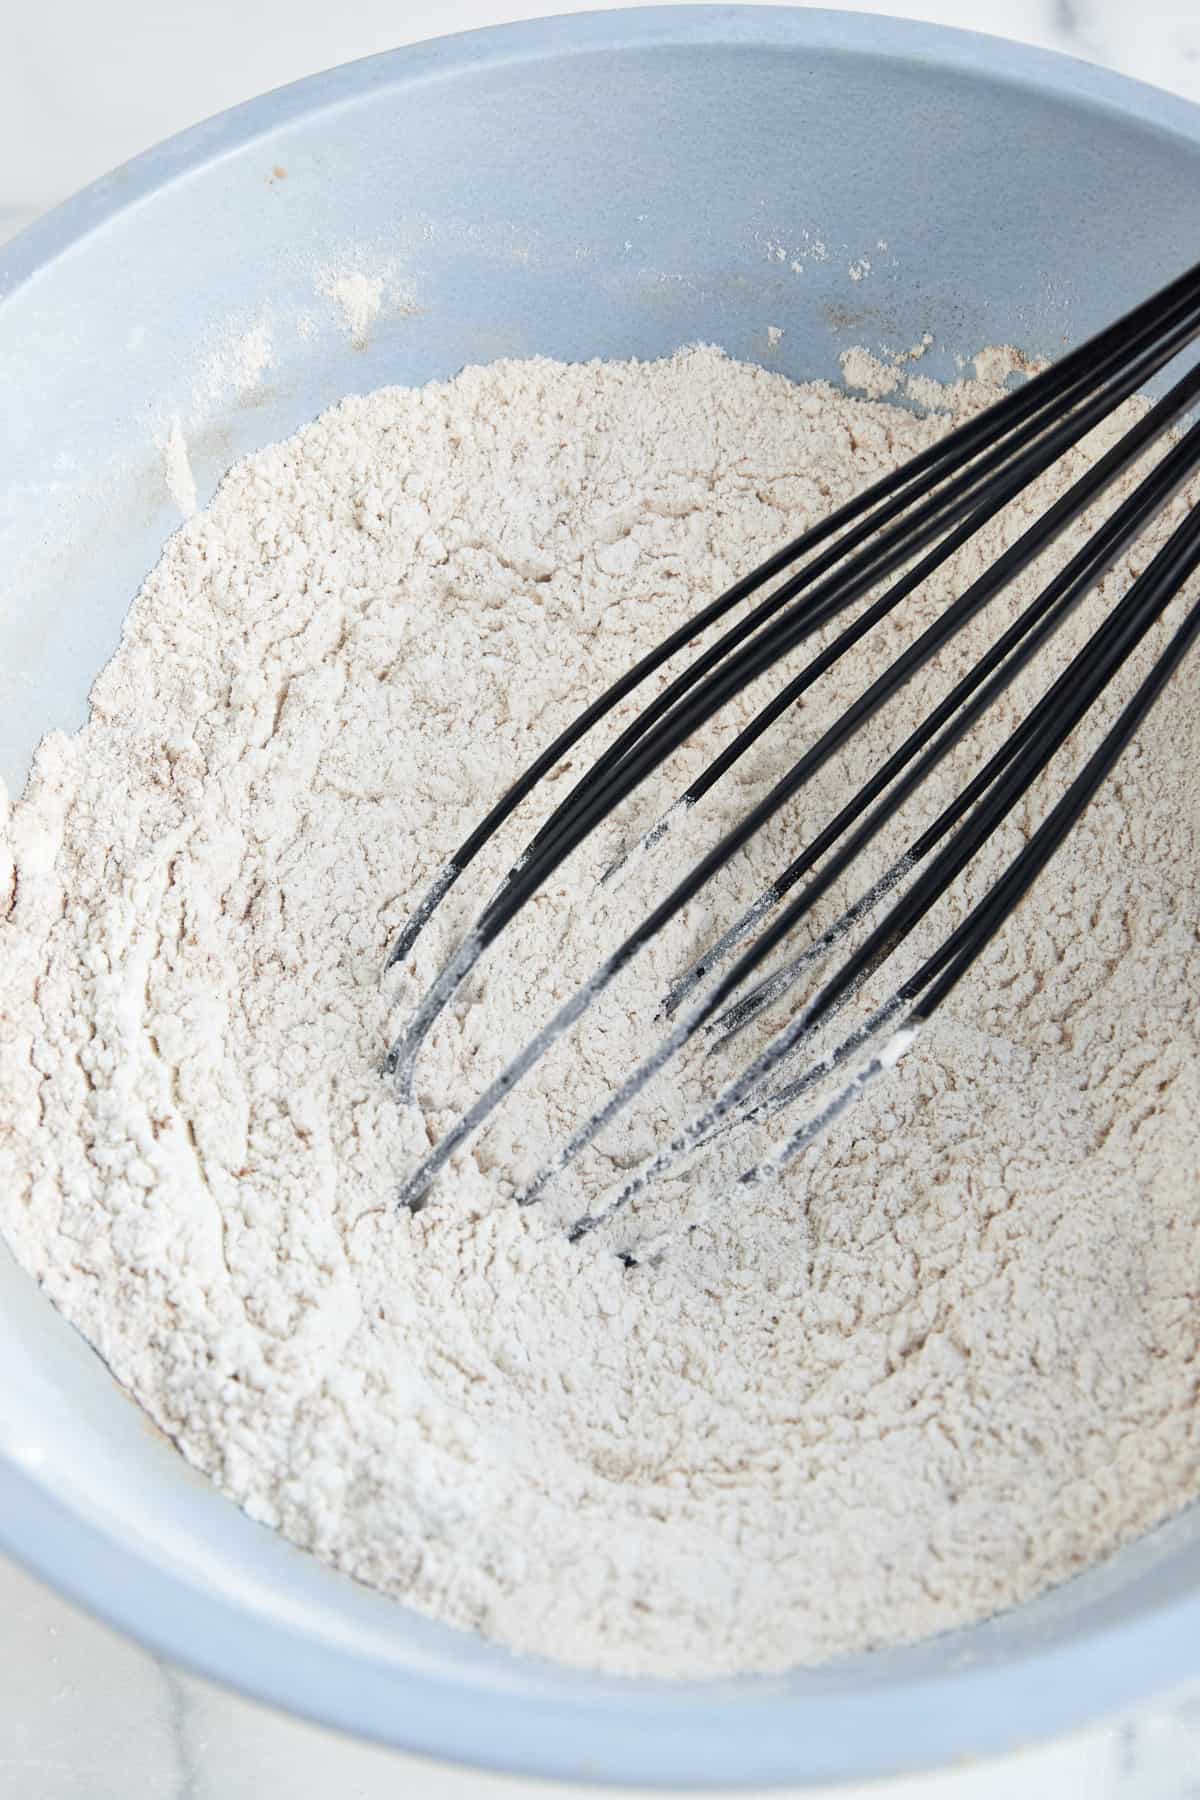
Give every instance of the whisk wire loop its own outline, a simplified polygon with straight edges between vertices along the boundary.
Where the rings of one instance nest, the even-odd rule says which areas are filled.
[[[573,1235],[585,1236],[713,1137],[766,1120],[836,1076],[866,1048],[870,1054],[814,1119],[840,1112],[906,1047],[1003,924],[1088,803],[1195,639],[1200,605],[1193,609],[1119,718],[1017,858],[919,968],[825,1057],[775,1088],[776,1074],[869,982],[944,895],[1039,778],[1200,563],[1200,508],[1187,517],[1005,741],[916,837],[815,940],[769,973],[764,965],[1018,676],[1200,464],[1200,424],[1194,424],[1160,461],[730,927],[674,981],[662,1005],[662,1037],[517,1197],[529,1205],[702,1029],[722,1051],[887,900],[887,912],[808,1001],[595,1213],[578,1220]],[[666,638],[571,723],[526,770],[445,865],[395,942],[388,966],[407,956],[455,880],[558,761],[651,675],[772,580],[783,580],[642,707],[542,823],[443,967],[385,1061],[402,1094],[409,1092],[420,1045],[480,958],[575,849],[678,748],[809,639],[863,599],[868,603],[742,726],[641,841],[655,847],[675,813],[692,808],[819,679],[977,533],[1200,334],[1200,266],[784,547]],[[440,1171],[552,1045],[581,1018],[624,969],[815,775],[1200,397],[1200,367],[1193,367],[927,625],[639,922],[454,1123],[402,1185],[402,1203],[419,1208]],[[811,1118],[741,1178],[759,1182],[813,1140]]]

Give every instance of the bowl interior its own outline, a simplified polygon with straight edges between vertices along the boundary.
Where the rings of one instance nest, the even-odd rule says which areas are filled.
[[[102,182],[0,253],[0,772],[16,791],[41,733],[81,723],[91,679],[115,646],[126,605],[175,524],[189,477],[202,504],[232,459],[290,431],[348,392],[450,375],[465,363],[510,355],[653,357],[700,338],[799,378],[839,376],[838,354],[853,345],[898,352],[933,334],[924,370],[939,377],[990,342],[1054,355],[1178,272],[1200,229],[1200,114],[1180,102],[1054,57],[935,29],[833,14],[691,8],[551,21],[422,46],[316,78],[200,127]],[[278,1704],[393,1743],[532,1773],[650,1784],[748,1785],[880,1775],[1016,1745],[1187,1674],[1200,1660],[1200,1514],[1195,1511],[1051,1596],[980,1628],[814,1672],[693,1687],[602,1680],[520,1659],[411,1614],[327,1571],[245,1518],[186,1467],[5,1254],[0,1255],[0,1540],[49,1579],[157,1647]]]

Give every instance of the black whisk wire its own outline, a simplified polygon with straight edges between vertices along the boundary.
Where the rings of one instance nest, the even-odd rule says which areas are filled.
[[[1070,830],[1193,642],[1200,606],[1193,609],[1114,726],[1018,857],[918,971],[825,1059],[774,1089],[777,1073],[884,966],[998,830],[1200,563],[1200,509],[1189,515],[1004,744],[903,853],[813,943],[769,974],[762,967],[1053,635],[1139,533],[1200,464],[1200,423],[1184,436],[739,919],[670,988],[662,1039],[518,1196],[528,1205],[702,1028],[723,1048],[888,898],[887,913],[805,1006],[599,1210],[575,1222],[576,1238],[613,1216],[713,1135],[775,1115],[840,1072],[888,1028],[890,1037],[822,1108],[741,1180],[758,1181],[793,1158],[902,1051],[1000,928]],[[1200,334],[1199,268],[795,540],[689,620],[587,709],[529,766],[440,872],[394,945],[388,966],[406,957],[448,889],[540,781],[594,726],[683,648],[803,557],[810,557],[643,706],[542,824],[442,969],[385,1063],[405,1094],[422,1041],[474,964],[574,849],[689,737],[812,636],[865,596],[869,604],[770,698],[641,841],[656,843],[673,811],[693,806],[817,680],[986,524]],[[401,1202],[416,1209],[451,1156],[628,965],[831,758],[1122,473],[1200,396],[1200,368],[1194,368],[922,631],[630,933],[439,1140],[401,1188]],[[691,1006],[682,1005],[748,939],[753,940]],[[820,864],[819,871],[787,905],[784,897]]]
[[[910,1008],[881,1054],[877,1052],[817,1116],[806,1120],[766,1164],[751,1165],[739,1178],[739,1185],[749,1185],[781,1172],[814,1141],[828,1122],[851,1104],[884,1069],[894,1065],[1028,893],[1033,884],[1071,832],[1200,635],[1200,599],[1194,603],[1145,678],[1083,768],[1007,871],[928,963],[829,1057],[825,1067],[842,1066],[850,1055],[892,1022],[925,980],[931,985]],[[820,1067],[772,1097],[772,1105],[780,1110],[824,1072]],[[1200,544],[1193,540],[1187,560],[1187,574],[1200,567]],[[599,1217],[577,1221],[571,1235],[577,1238],[602,1221]],[[1178,580],[1169,587],[1168,600],[1178,589]],[[615,1201],[604,1217],[619,1209]],[[938,967],[942,971],[939,980],[931,979]]]
[[[886,501],[894,502],[892,510],[878,512],[860,526],[854,544],[894,516],[916,493],[925,492],[948,467],[959,467],[982,447],[993,443],[1034,414],[1070,403],[1071,392],[1138,346],[1195,301],[1200,291],[1200,268],[1193,268],[981,415],[969,421],[823,518],[735,583],[643,657],[572,721],[523,772],[444,865],[392,945],[387,965],[406,959],[438,904],[486,844],[543,779],[591,729],[679,651],[783,571]]]
[[[707,667],[719,644],[646,708],[642,720],[623,734],[541,828],[437,978],[404,1033],[391,1047],[384,1065],[402,1097],[409,1098],[416,1055],[438,1016],[500,932],[577,846],[679,746],[749,684],[774,667],[783,656],[961,519],[918,568],[907,573],[845,634],[792,684],[790,702],[1017,494],[1179,352],[1200,327],[1200,294],[1189,289],[1165,306],[1155,322],[1092,361],[1062,392],[1073,409],[1046,429],[1040,417],[1022,423],[1010,437],[853,559],[846,569],[826,577],[806,599],[766,622],[746,646],[725,657],[701,683],[694,683],[695,667]],[[772,813],[756,811],[740,833],[729,834],[720,849],[727,862]],[[808,567],[778,592],[790,594],[812,578]],[[1088,401],[1079,396],[1110,375],[1112,380]],[[663,706],[680,686],[697,689],[684,693],[663,714]],[[647,942],[663,923],[656,913],[647,923]],[[1016,447],[1019,453],[1010,469],[997,473]],[[781,784],[772,812],[789,797]],[[780,599],[777,592],[764,605],[774,612]],[[1008,404],[1005,400],[983,417],[994,416]],[[715,871],[706,866],[700,885]]]
[[[940,762],[1015,679],[1145,524],[1200,464],[1199,422],[1029,605],[967,675],[924,720],[883,768],[900,768],[916,747],[929,746],[916,764],[816,878],[704,999],[573,1133],[554,1162],[542,1168],[521,1197],[526,1204],[539,1199],[553,1177],[567,1167],[653,1076],[657,1075],[720,1010],[813,908]],[[717,1019],[725,1044],[765,1007],[786,993],[805,968],[820,960],[960,822],[1046,719],[1059,717],[1059,699],[1075,679],[1069,670],[1042,703],[906,851],[813,945]],[[1126,467],[1200,392],[1200,371],[1192,371],[1057,504],[1077,512]],[[876,777],[863,790],[837,818],[848,824],[869,802]],[[866,978],[865,965],[852,971],[846,995]],[[814,843],[834,841],[829,826]],[[751,912],[765,913],[761,897]]]
[[[716,1098],[691,1120],[599,1211],[577,1219],[569,1234],[576,1241],[626,1208],[736,1112],[741,1124],[762,1118],[764,1107],[743,1110],[766,1080],[899,948],[1026,793],[1200,563],[1200,508],[1187,516],[1118,606],[1038,704],[1024,746],[986,800],[928,870],[817,995]],[[813,1121],[807,1121],[766,1164],[755,1165],[739,1179],[756,1181],[783,1168],[912,1041],[1018,904],[1087,807],[1200,631],[1200,604],[1198,600],[1077,777],[1003,875],[939,947],[862,1026],[796,1082],[768,1098],[768,1107],[775,1112],[845,1065],[853,1053],[888,1027],[896,1051],[875,1056]]]
[[[819,885],[807,891],[804,909],[793,917],[792,926],[818,901],[852,861],[1047,641],[1128,545],[1200,463],[1200,430],[1195,427],[1102,525],[959,682],[734,924],[673,984],[662,1011],[669,1017],[698,982],[729,954],[865,812],[921,750],[933,746],[872,815],[869,829],[855,835],[823,872]],[[1052,536],[1061,520],[1085,507],[1200,395],[1200,365],[1196,366],[1063,498],[1069,505],[1054,519],[1055,509],[1031,529],[1039,538]],[[968,804],[965,792],[947,813]],[[969,707],[964,704],[977,689],[983,690]],[[908,855],[917,859],[924,852],[915,845]],[[997,754],[1013,754],[1012,741]],[[951,729],[941,730],[958,715]]]

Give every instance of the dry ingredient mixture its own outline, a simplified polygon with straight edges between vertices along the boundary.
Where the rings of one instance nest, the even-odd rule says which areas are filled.
[[[561,1206],[514,1207],[511,1185],[646,1046],[648,1010],[621,1003],[536,1073],[416,1216],[393,1205],[399,1177],[594,960],[612,921],[593,898],[612,832],[571,863],[460,998],[420,1062],[415,1108],[398,1108],[378,1069],[389,1035],[571,773],[562,772],[453,894],[398,982],[380,983],[385,948],[426,882],[519,766],[632,659],[768,551],[999,391],[1003,357],[946,390],[923,384],[932,415],[769,374],[702,347],[653,365],[503,362],[438,385],[355,398],[229,473],[210,508],[181,527],[136,602],[83,732],[45,740],[25,797],[0,814],[0,1226],[19,1258],[187,1456],[250,1512],[353,1576],[514,1647],[608,1669],[686,1675],[784,1667],[967,1623],[1065,1578],[1200,1494],[1200,1057],[1197,1053],[1200,667],[1186,665],[1059,862],[911,1054],[774,1187],[736,1196],[676,1185],[645,1203],[641,1225],[666,1234],[662,1253],[626,1268],[604,1235],[569,1244]],[[1033,499],[974,543],[808,700],[788,729],[807,740],[1028,518]],[[651,995],[795,850],[796,815],[768,831],[637,977]],[[1022,842],[1091,740],[1084,732],[921,939],[926,949]],[[962,668],[1033,589],[1028,576],[910,692],[901,719]],[[673,1117],[670,1095],[608,1144],[584,1182],[618,1179]],[[780,767],[771,735],[711,798],[710,827],[737,815]],[[878,757],[878,741],[848,746],[806,805],[814,819]],[[1048,679],[1045,664],[1008,695],[979,743],[996,742]],[[645,820],[704,760],[698,744],[638,803]],[[1042,504],[1085,466],[1078,451],[1038,491]],[[928,818],[954,788],[947,769],[912,815]],[[1119,590],[1112,577],[1075,621],[1085,631]]]

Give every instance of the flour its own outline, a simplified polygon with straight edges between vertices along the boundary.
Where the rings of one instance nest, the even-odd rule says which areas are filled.
[[[164,470],[168,492],[184,518],[190,517],[197,509],[197,491],[186,440],[179,417],[174,416],[164,447]]]
[[[350,337],[353,347],[360,350],[366,348],[374,325],[384,311],[393,316],[411,316],[421,311],[412,281],[397,274],[389,263],[372,274],[359,267],[319,269],[316,278],[316,292],[333,304],[343,328]]]
[[[203,362],[200,379],[193,394],[193,406],[198,416],[204,416],[216,405],[227,404],[232,395],[242,401],[262,385],[263,377],[272,365],[274,354],[274,333],[269,311],[265,310],[245,331],[233,324],[222,335],[217,345]]]
[[[848,387],[862,391],[873,399],[885,398],[896,391],[902,380],[901,372],[896,367],[883,363],[871,355],[865,348],[855,346],[841,353],[839,361],[845,383]]]
[[[1011,362],[947,389],[937,418],[787,380],[698,349],[657,365],[500,363],[427,388],[357,397],[231,471],[208,510],[185,521],[137,600],[84,732],[43,742],[26,796],[0,815],[0,1224],[19,1258],[183,1451],[246,1509],[334,1565],[429,1612],[522,1649],[613,1670],[682,1675],[783,1667],[967,1623],[1060,1581],[1200,1493],[1197,938],[1200,669],[1186,665],[1056,865],[920,1040],[779,1184],[743,1193],[675,1184],[639,1203],[619,1229],[666,1245],[627,1269],[618,1231],[568,1243],[569,1208],[620,1180],[694,1097],[690,1065],[605,1142],[565,1193],[524,1211],[509,1196],[647,1045],[655,995],[793,853],[800,833],[872,766],[856,743],[638,966],[606,1011],[546,1061],[414,1216],[393,1205],[401,1177],[661,885],[653,855],[597,901],[594,877],[706,760],[696,744],[564,870],[462,993],[420,1060],[414,1108],[398,1109],[378,1069],[390,1035],[535,825],[583,768],[580,751],[450,894],[408,968],[381,984],[385,950],[423,887],[520,766],[636,656],[764,554],[998,392]],[[812,692],[788,729],[806,743],[1028,518],[1018,507]],[[1085,731],[910,946],[923,955],[1010,858],[1095,738]],[[696,812],[700,838],[736,817],[780,770],[781,740],[771,734]],[[908,725],[1031,591],[1028,578],[913,688],[895,718]],[[1049,677],[1023,676],[979,742],[996,742]],[[1078,642],[1119,591],[1119,574],[1084,605],[1066,642]],[[947,769],[910,816],[931,818],[960,776]],[[693,845],[691,824],[663,849],[665,872]],[[1042,490],[1057,493],[1085,464],[1081,450]]]
[[[384,282],[382,275],[371,277],[359,269],[338,273],[328,270],[320,273],[317,283],[318,291],[334,303],[356,348],[364,348],[368,340],[369,329],[381,312]]]

